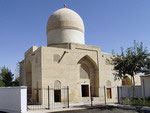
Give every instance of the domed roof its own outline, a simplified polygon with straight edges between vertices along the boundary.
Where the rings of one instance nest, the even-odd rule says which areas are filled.
[[[60,9],[55,12],[49,17],[47,27],[47,33],[52,30],[58,29],[61,28],[68,29],[72,29],[80,31],[84,33],[84,25],[83,21],[79,15],[74,11],[70,9],[66,8],[61,8],[63,9]]]

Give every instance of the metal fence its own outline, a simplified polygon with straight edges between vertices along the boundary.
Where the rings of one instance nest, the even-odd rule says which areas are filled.
[[[84,102],[84,104],[91,105],[91,106],[95,105],[99,105],[103,104],[104,105],[112,103],[118,103],[118,91],[117,87],[112,87],[105,86],[101,87],[90,87],[90,90],[89,95],[90,93],[89,97],[89,101]]]
[[[62,108],[69,108],[70,103],[69,102],[69,87],[61,87],[50,88],[49,86],[46,88],[28,88],[27,100],[28,104],[28,108],[29,110],[36,109],[45,109]],[[104,105],[112,103],[122,103],[122,99],[124,98],[131,99],[132,97],[132,86],[128,86],[112,87],[108,86],[98,87],[87,87],[87,85],[83,85],[81,89],[83,90],[81,96],[84,102],[83,103],[91,106],[96,105],[104,104]],[[135,95],[136,97],[140,97],[142,96],[141,91],[141,86],[136,86],[135,89]]]
[[[67,86],[68,87],[58,88],[50,88],[49,86],[46,88],[28,88],[27,93],[27,98],[28,110],[37,109],[49,109],[61,107],[62,108],[68,107],[69,109],[69,87]]]
[[[123,86],[111,87],[106,86],[102,87],[96,88],[91,87],[90,90],[91,88],[91,99],[89,100],[92,100],[88,103],[91,103],[91,106],[95,104],[106,104],[104,105],[108,104],[115,103],[119,103],[121,104],[125,98],[125,100],[130,100],[128,101],[132,100],[133,96],[133,86]],[[141,98],[142,98],[142,91],[141,86],[135,86],[134,89],[134,97]],[[93,90],[98,90],[99,92],[99,96],[97,97],[92,95]]]
[[[113,87],[109,86],[110,87],[106,86],[103,86],[105,87],[99,87],[99,97],[100,99],[99,104],[106,104],[104,105],[112,103],[117,103],[118,101],[118,94],[117,87]]]

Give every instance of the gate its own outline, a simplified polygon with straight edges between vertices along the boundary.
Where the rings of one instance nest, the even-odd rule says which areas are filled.
[[[69,87],[67,86],[68,87],[58,88],[50,88],[49,86],[46,88],[28,88],[27,93],[27,98],[28,110],[39,109],[46,109],[61,108],[69,108]]]

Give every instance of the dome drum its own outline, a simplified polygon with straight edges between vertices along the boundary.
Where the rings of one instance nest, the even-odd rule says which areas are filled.
[[[51,15],[48,21],[47,28],[47,43],[48,43],[47,45],[62,43],[75,43],[84,44],[84,24],[80,16],[75,12],[67,8],[63,8],[59,10],[58,10]]]

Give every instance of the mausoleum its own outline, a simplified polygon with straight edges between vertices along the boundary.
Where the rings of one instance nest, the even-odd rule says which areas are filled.
[[[108,63],[107,59],[110,59],[113,55],[102,52],[100,47],[94,46],[89,45],[85,44],[85,32],[84,23],[81,17],[74,11],[65,7],[65,8],[60,9],[55,12],[49,17],[46,30],[47,36],[47,46],[40,46],[42,47],[33,46],[24,53],[24,58],[20,64],[21,81],[21,85],[28,86],[28,97],[33,98],[34,91],[31,89],[38,88],[47,88],[48,85],[51,88],[56,88],[61,90],[54,91],[54,102],[63,102],[62,92],[61,88],[69,86],[69,97],[71,103],[86,103],[89,101],[91,94],[94,99],[93,101],[104,101],[104,93],[103,87],[106,86],[106,94],[111,103],[117,99],[117,93],[111,89],[122,85],[122,82],[121,80],[114,80],[114,74],[113,66]],[[39,103],[43,103],[43,94],[40,92],[37,96]],[[127,85],[131,85],[130,78],[128,78],[128,81],[124,80],[123,85]],[[140,79],[136,77],[136,84],[140,84]]]

